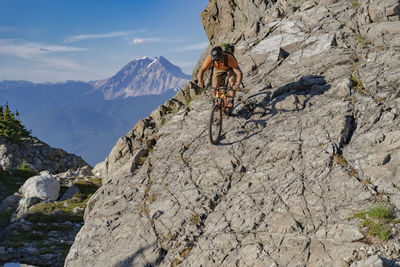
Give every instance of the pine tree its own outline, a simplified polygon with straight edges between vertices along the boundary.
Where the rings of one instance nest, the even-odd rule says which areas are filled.
[[[0,105],[0,135],[4,136],[6,139],[10,141],[15,143],[19,143],[22,137],[26,137],[30,135],[31,132],[27,130],[26,129],[22,124],[20,120],[19,118],[18,120],[19,113],[17,112],[14,114],[10,109],[8,103],[4,107]]]

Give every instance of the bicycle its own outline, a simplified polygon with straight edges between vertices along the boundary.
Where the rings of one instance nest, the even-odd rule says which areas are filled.
[[[230,113],[233,108],[227,108],[227,94],[229,90],[232,90],[231,86],[227,86],[223,86],[216,88],[212,88],[214,91],[214,95],[213,104],[211,110],[209,124],[209,138],[211,143],[215,145],[218,143],[221,137],[222,127],[223,114],[230,115]]]

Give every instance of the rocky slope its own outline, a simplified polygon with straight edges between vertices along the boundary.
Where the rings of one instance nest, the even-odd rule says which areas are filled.
[[[213,0],[202,14],[203,25],[212,45],[225,41],[234,42],[237,48],[236,55],[244,73],[245,88],[239,93],[233,116],[226,119],[223,129],[224,137],[218,146],[209,145],[207,129],[211,95],[198,92],[190,82],[172,99],[141,121],[125,136],[120,139],[106,160],[95,168],[95,172],[106,176],[103,185],[89,201],[85,214],[85,224],[78,234],[65,262],[65,266],[92,266],[101,264],[111,266],[347,266],[365,266],[375,261],[382,265],[400,261],[399,237],[400,179],[399,84],[400,15],[398,1],[323,0],[319,1]]]
[[[70,169],[77,169],[86,166],[87,164],[81,157],[65,152],[64,150],[51,147],[45,143],[34,137],[23,138],[19,144],[12,143],[6,140],[4,137],[0,136],[0,168],[4,170],[9,169],[14,169],[20,166],[24,160],[36,171],[41,171],[46,170],[55,173],[65,172]]]

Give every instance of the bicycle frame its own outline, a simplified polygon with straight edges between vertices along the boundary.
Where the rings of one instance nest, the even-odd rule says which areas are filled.
[[[223,87],[213,88],[214,92],[214,103],[221,106],[223,111],[225,112],[226,111],[227,99],[227,93],[230,89],[229,85],[228,87],[221,86]]]

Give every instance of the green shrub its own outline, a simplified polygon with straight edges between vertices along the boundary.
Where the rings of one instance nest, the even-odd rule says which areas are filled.
[[[38,173],[32,169],[32,168],[28,166],[27,162],[24,160],[23,159],[23,163],[16,169],[12,171],[13,174],[18,177],[26,179],[36,175]]]

